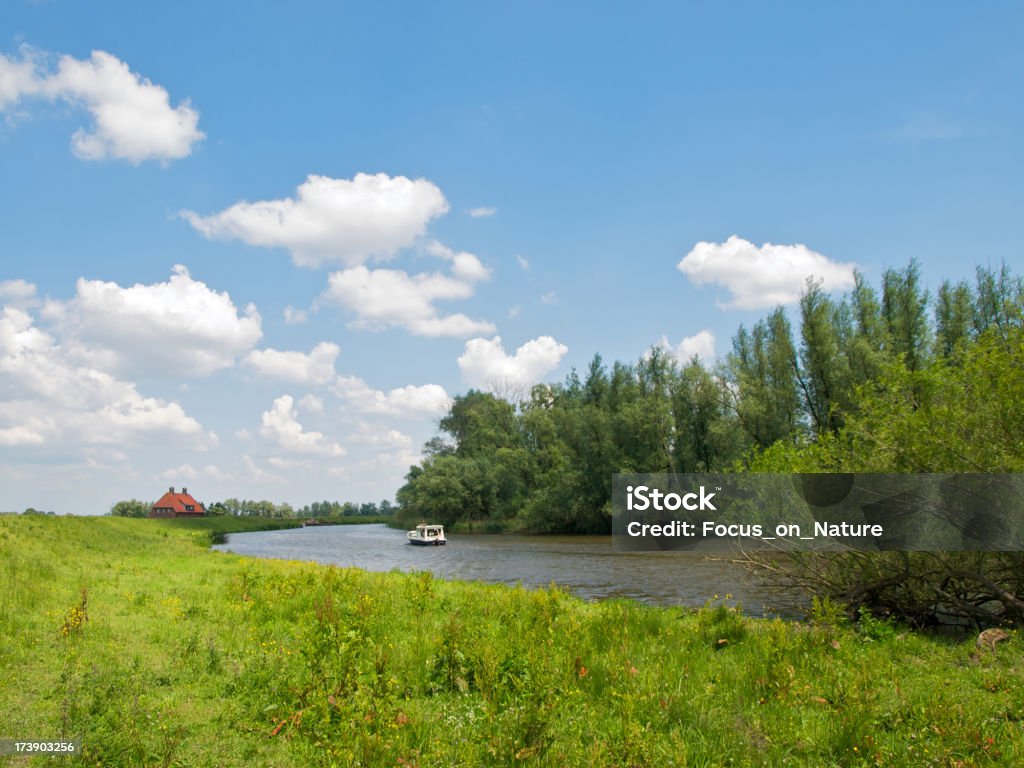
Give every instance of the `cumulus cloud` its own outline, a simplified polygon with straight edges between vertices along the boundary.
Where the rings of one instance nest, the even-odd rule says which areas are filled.
[[[852,287],[854,279],[855,264],[835,262],[801,244],[791,245],[778,245],[766,243],[759,247],[735,235],[723,243],[699,242],[677,265],[679,270],[697,285],[714,284],[724,287],[731,295],[731,301],[720,305],[724,308],[756,309],[791,303],[798,299],[808,277],[819,279],[827,292]]]
[[[675,356],[679,363],[685,365],[695,356],[702,361],[711,361],[714,357],[715,338],[712,331],[705,329],[692,336],[682,339],[678,345],[674,346],[670,343],[667,337],[663,336],[660,341],[660,346],[668,350]]]
[[[0,110],[7,110],[16,104],[23,95],[36,95],[41,87],[41,78],[37,71],[41,64],[42,55],[29,47],[23,47],[20,60],[0,53]]]
[[[467,283],[473,283],[488,280],[491,275],[490,270],[481,263],[478,257],[473,254],[463,251],[457,252],[437,241],[433,241],[427,245],[427,252],[452,263],[452,276]]]
[[[448,211],[448,204],[440,189],[428,180],[360,173],[350,180],[311,175],[296,189],[296,197],[252,202],[240,202],[220,212],[205,216],[189,211],[181,212],[194,228],[208,238],[238,239],[251,245],[266,247],[282,247],[289,250],[295,263],[300,266],[317,267],[327,264],[360,265],[372,258],[386,258],[411,245],[424,233],[429,222]]]
[[[518,264],[522,270],[527,271],[530,269],[530,264],[528,260],[521,255],[517,255],[516,258]]]
[[[340,346],[330,342],[320,342],[307,354],[296,351],[281,351],[274,349],[253,350],[244,359],[245,364],[263,376],[307,385],[326,385],[336,377],[335,361],[340,353]]]
[[[245,365],[266,377],[309,386],[327,387],[330,392],[345,401],[347,407],[359,413],[407,416],[434,416],[445,413],[451,401],[444,388],[436,384],[408,385],[385,392],[371,387],[360,377],[339,375],[334,368],[341,347],[331,342],[320,342],[308,353],[270,349],[252,351],[244,360]],[[323,412],[324,404],[320,397],[310,394],[299,400],[299,407],[308,412]]]
[[[568,347],[549,336],[542,336],[521,345],[512,356],[506,353],[499,335],[491,339],[477,338],[466,341],[464,353],[457,360],[464,380],[470,386],[483,389],[493,389],[508,386],[530,386],[555,369],[568,351]]]
[[[472,319],[461,313],[442,316],[433,302],[468,298],[474,294],[474,286],[471,281],[436,273],[411,275],[401,270],[382,269],[370,270],[363,265],[333,273],[329,276],[328,287],[321,296],[324,300],[341,305],[355,314],[354,328],[381,329],[388,327],[401,327],[417,335],[434,337],[441,336],[461,337],[494,331],[493,323]]]
[[[371,387],[359,377],[351,376],[342,377],[338,376],[332,389],[336,394],[348,402],[352,408],[361,413],[408,416],[436,416],[446,412],[452,400],[441,385],[429,384],[419,386],[409,385],[384,392]]]
[[[451,401],[443,387],[435,384],[417,386],[411,385],[392,389],[386,394],[383,401],[375,394],[376,405],[368,410],[384,413],[403,414],[407,415],[420,414],[441,414],[447,410]]]
[[[497,207],[482,206],[469,209],[468,212],[469,216],[476,218],[481,218],[494,216],[497,212]]]
[[[8,306],[23,308],[34,306],[37,302],[36,286],[22,279],[0,280],[0,302]]]
[[[187,377],[203,376],[232,365],[237,357],[249,350],[261,337],[261,318],[251,303],[241,317],[227,292],[217,293],[202,282],[192,279],[184,266],[176,265],[168,282],[122,287],[111,281],[78,279],[75,297],[66,302],[50,301],[44,307],[44,316],[62,330],[65,336],[85,347],[90,358],[102,367],[152,376]]]
[[[260,432],[266,438],[275,442],[277,446],[288,452],[329,457],[339,457],[344,455],[345,451],[339,443],[330,440],[320,432],[306,431],[298,421],[293,399],[290,395],[284,395],[274,400],[272,408],[262,414]]]
[[[83,106],[92,116],[93,126],[76,130],[71,139],[72,152],[80,158],[89,160],[120,159],[135,163],[153,159],[167,161],[188,156],[194,145],[205,136],[198,128],[199,113],[186,101],[172,108],[167,90],[131,71],[126,63],[105,51],[93,51],[89,60],[79,60],[69,56],[59,56],[55,72],[49,69],[46,54],[23,47],[19,59],[0,54],[0,109],[11,110],[25,98],[36,97]]]
[[[47,443],[115,444],[145,434],[188,438],[194,447],[207,446],[209,442],[200,425],[176,403],[142,396],[133,384],[87,365],[73,362],[67,348],[57,343],[54,337],[37,327],[31,315],[21,309],[7,306],[0,317],[0,445],[36,445]]]

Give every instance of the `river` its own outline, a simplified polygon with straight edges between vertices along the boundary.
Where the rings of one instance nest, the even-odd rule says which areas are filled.
[[[249,556],[307,561],[356,567],[372,571],[429,571],[439,578],[541,586],[554,583],[587,600],[622,597],[662,606],[699,606],[731,594],[730,604],[740,603],[744,613],[757,616],[772,615],[795,617],[803,614],[801,599],[758,582],[740,565],[725,558],[678,552],[614,552],[609,536],[448,535],[448,546],[418,547],[407,545],[405,532],[379,525],[316,526],[286,530],[229,534],[227,542],[212,548]]]

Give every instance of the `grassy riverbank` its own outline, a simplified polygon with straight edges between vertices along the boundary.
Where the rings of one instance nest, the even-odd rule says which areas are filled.
[[[909,634],[875,621],[856,629],[825,622],[794,624],[745,618],[726,605],[696,611],[648,608],[626,602],[585,604],[562,593],[439,581],[425,575],[378,574],[291,562],[258,561],[202,549],[206,534],[168,521],[1,516],[0,529],[0,738],[81,738],[87,754],[81,765],[148,766],[466,765],[749,766],[967,766],[1024,764],[1024,667],[1019,636],[1000,645],[997,653],[977,653],[972,640],[955,643]]]

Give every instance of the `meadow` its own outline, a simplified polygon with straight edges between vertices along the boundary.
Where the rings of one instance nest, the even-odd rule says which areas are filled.
[[[3,515],[0,526],[0,738],[80,738],[84,753],[77,757],[6,758],[14,765],[179,766],[909,766],[999,766],[1024,764],[1024,664],[1017,634],[992,650],[975,648],[973,633],[954,639],[925,636],[866,616],[851,626],[833,606],[819,605],[805,623],[748,618],[724,597],[700,610],[653,608],[626,601],[585,603],[555,588],[540,590],[440,581],[427,574],[374,573],[297,562],[259,561],[207,550],[214,524],[135,519]]]

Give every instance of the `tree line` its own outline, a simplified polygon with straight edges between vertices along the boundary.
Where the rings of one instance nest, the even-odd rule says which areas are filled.
[[[913,260],[904,268],[886,270],[877,288],[857,273],[850,293],[834,298],[809,279],[792,316],[781,306],[751,326],[737,329],[729,353],[714,365],[694,358],[680,365],[668,351],[656,346],[635,363],[606,364],[597,354],[582,375],[573,370],[562,383],[535,386],[527,399],[515,404],[474,389],[454,399],[436,437],[425,445],[423,465],[412,467],[397,495],[402,520],[424,519],[482,529],[609,533],[611,477],[616,472],[778,471],[787,472],[1024,472],[1024,280],[1006,268],[977,267],[974,281],[943,281],[933,294],[924,287],[919,264]],[[890,553],[817,556],[787,565],[784,577],[848,604],[927,623],[942,611],[967,620],[1024,620],[1024,561],[1018,553]]]
[[[277,503],[267,500],[254,500],[229,498],[222,501],[215,502],[207,507],[207,514],[214,516],[248,516],[272,518],[308,518],[392,515],[397,508],[390,500],[385,499],[378,503],[372,502],[354,503],[356,502],[316,501],[297,509],[288,503]],[[109,514],[117,516],[138,517],[148,517],[153,503],[134,499],[117,501],[111,508]]]
[[[425,445],[422,466],[413,466],[397,496],[403,520],[425,518],[448,524],[462,522],[482,528],[595,533],[610,532],[610,477],[615,472],[798,471],[1010,471],[1022,467],[1021,317],[1024,304],[1024,282],[1006,267],[996,271],[978,267],[974,283],[944,281],[932,297],[923,285],[917,261],[903,268],[886,270],[877,289],[858,273],[850,293],[835,299],[809,279],[796,307],[797,328],[783,306],[733,336],[730,352],[714,366],[695,357],[680,365],[666,349],[654,347],[634,364],[617,362],[608,367],[598,353],[581,376],[575,369],[561,383],[536,385],[528,398],[516,404],[476,389],[456,397],[439,425],[440,434]]]

